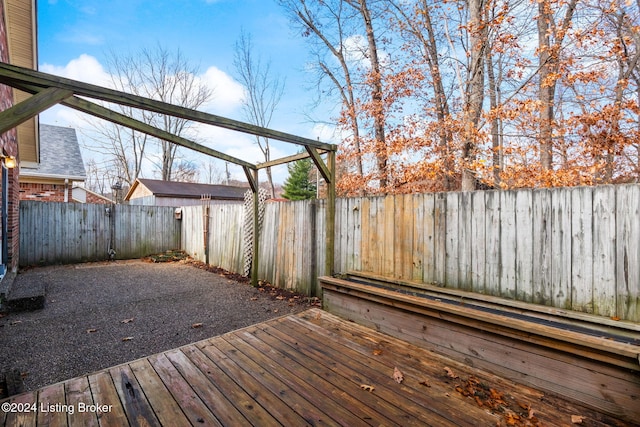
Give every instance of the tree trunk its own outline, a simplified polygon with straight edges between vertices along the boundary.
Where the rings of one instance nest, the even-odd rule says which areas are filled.
[[[478,130],[484,97],[484,53],[487,47],[487,27],[484,21],[484,0],[468,0],[469,18],[468,26],[470,50],[469,54],[470,60],[465,93],[465,100],[463,120],[464,120],[463,152],[462,191],[470,191],[476,189],[476,179],[473,167],[476,157],[476,150],[478,135]]]
[[[553,165],[553,147],[552,143],[554,111],[553,105],[555,90],[555,79],[551,77],[552,70],[556,68],[555,61],[551,54],[551,50],[550,23],[553,19],[550,10],[549,0],[543,0],[538,2],[539,15],[537,20],[539,47],[539,94],[540,108],[539,112],[540,116],[539,133],[540,159],[541,167],[546,170],[550,170]]]
[[[569,28],[578,0],[572,0],[566,5],[564,18],[559,26],[554,23],[554,16],[550,0],[538,0],[538,16],[537,21],[539,45],[539,78],[540,124],[539,139],[541,168],[550,171],[553,167],[553,140],[554,118],[554,101],[557,82],[556,76],[560,68],[560,52],[564,38]]]
[[[385,129],[386,120],[383,102],[383,89],[381,68],[378,55],[377,41],[375,35],[370,12],[366,0],[358,0],[358,8],[364,23],[368,45],[368,52],[371,65],[370,76],[372,109],[371,114],[373,118],[374,126],[375,153],[378,169],[380,190],[384,191],[388,184],[388,158],[386,142]]]
[[[500,130],[500,119],[493,113],[491,121],[492,158],[494,186],[499,186],[501,180],[502,162],[502,148]],[[486,63],[488,84],[490,108],[493,112],[498,107],[499,87],[497,84],[493,67],[493,57],[490,49],[487,49],[486,54]]]

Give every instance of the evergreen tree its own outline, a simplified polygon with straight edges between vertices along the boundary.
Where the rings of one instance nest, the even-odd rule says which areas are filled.
[[[312,163],[310,159],[304,159],[288,164],[289,177],[286,180],[283,187],[284,191],[283,197],[290,200],[302,200],[315,198],[316,194],[316,187],[309,178],[310,173],[312,169]]]

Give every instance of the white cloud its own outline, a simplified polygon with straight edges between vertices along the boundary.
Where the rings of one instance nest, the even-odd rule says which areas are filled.
[[[345,57],[347,61],[356,62],[360,63],[364,68],[370,68],[371,66],[368,49],[368,43],[365,36],[357,34],[349,37],[343,42],[343,47],[345,51]],[[390,62],[389,54],[386,51],[378,50],[378,59],[382,67],[387,66]]]
[[[187,137],[199,143],[224,153],[252,163],[264,162],[263,154],[255,142],[254,136],[213,126],[196,123],[191,128]],[[226,117],[236,115],[241,106],[245,91],[244,87],[225,72],[214,66],[210,66],[205,72],[197,77],[214,91],[212,100],[200,109]],[[83,54],[64,65],[43,64],[40,68],[41,71],[63,77],[103,86],[110,87],[112,79],[97,59],[87,54]],[[72,127],[78,130],[78,136],[82,145],[90,144],[87,135],[91,133],[91,125],[87,120],[87,116],[65,107],[56,106],[40,114],[42,123]],[[285,144],[281,146],[274,140],[270,149],[273,160],[294,153],[295,149]],[[316,126],[313,131],[314,139],[318,136],[325,142],[333,132],[328,127]],[[286,167],[274,169],[274,181],[283,182],[287,175]],[[181,154],[187,158],[207,159],[203,155],[181,148]],[[233,167],[232,172],[235,178],[244,180],[243,170]],[[84,153],[85,158],[94,156],[94,153]],[[149,170],[144,173],[150,177],[153,172]],[[267,178],[262,173],[261,181]]]
[[[109,86],[111,81],[110,75],[104,69],[98,60],[94,57],[86,54],[82,54],[77,58],[70,61],[64,66],[60,66],[48,64],[44,64],[39,67],[39,71],[88,83],[105,86]]]
[[[200,78],[209,87],[213,89],[213,95],[212,100],[202,107],[212,113],[222,115],[228,115],[232,113],[240,107],[244,98],[244,87],[225,72],[214,66],[210,66]]]

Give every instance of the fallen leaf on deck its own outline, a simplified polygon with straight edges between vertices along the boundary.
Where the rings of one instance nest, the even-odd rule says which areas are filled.
[[[508,425],[516,425],[520,423],[521,417],[517,414],[514,412],[507,409],[508,412],[506,413],[504,417],[507,424]]]
[[[447,376],[454,379],[459,378],[453,371],[453,370],[448,367],[444,367],[444,369],[447,373]]]
[[[126,337],[122,338],[122,340],[123,342],[128,341],[130,341],[134,339],[134,337],[130,336],[131,337]]]
[[[396,382],[400,384],[404,379],[404,377],[401,371],[396,367],[394,367],[393,378]]]
[[[88,330],[87,328],[87,333],[93,333],[97,332],[97,329],[93,328],[89,328]]]
[[[195,323],[191,325],[191,328],[201,328],[203,325],[203,323]]]
[[[571,422],[574,424],[582,424],[582,423],[586,417],[577,415],[571,415]]]
[[[431,386],[429,382],[427,381],[429,380],[423,380],[425,381],[421,381],[419,384],[430,388]]]
[[[124,324],[130,323],[134,321],[134,318],[128,318],[130,319],[125,319],[120,322]]]
[[[535,414],[535,410],[534,412],[533,408],[529,408],[528,411],[528,418],[530,419],[534,419]]]
[[[620,317],[616,316],[612,316],[611,319],[612,320],[616,321],[620,321]]]
[[[377,356],[382,354],[384,352],[380,349],[374,349],[372,353],[373,353],[373,355]]]
[[[375,388],[373,385],[361,384],[360,387],[364,390],[369,392],[373,392]]]

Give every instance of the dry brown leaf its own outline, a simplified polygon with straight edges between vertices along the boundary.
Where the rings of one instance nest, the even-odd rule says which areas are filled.
[[[620,317],[616,316],[612,316],[611,319],[612,320],[616,321],[620,321],[621,320]]]
[[[372,355],[378,356],[382,354],[384,352],[380,349],[374,349],[372,353],[374,354]]]
[[[427,381],[429,380],[423,380],[425,381],[421,381],[419,384],[430,388],[431,386],[429,382]]]
[[[279,300],[283,300],[287,297],[285,297],[281,295],[278,296],[274,299]]]
[[[258,297],[251,297],[250,299],[251,301],[255,301],[258,300]]]
[[[360,387],[361,388],[366,391],[371,392],[373,392],[375,388],[373,385],[361,384]]]
[[[571,422],[574,424],[582,424],[586,417],[578,415],[571,415]]]
[[[122,338],[122,340],[123,342],[128,341],[130,341],[134,339],[134,337],[130,336],[131,337],[126,337]]]
[[[481,407],[483,406],[483,403],[479,396],[473,396],[478,406]]]
[[[504,416],[507,425],[512,425],[514,426],[520,423],[521,417],[513,411],[508,411]]]
[[[93,333],[97,332],[97,329],[93,328],[90,328],[85,331],[88,333]]]
[[[126,324],[130,323],[134,321],[134,318],[128,318],[130,319],[125,319],[121,321],[121,323]]]
[[[401,371],[396,367],[394,367],[393,378],[398,384],[402,383],[402,382],[404,379],[404,377]]]
[[[191,325],[191,328],[201,328],[203,325],[203,323],[195,323]]]
[[[454,379],[459,378],[453,371],[453,370],[448,367],[444,367],[444,369],[447,373],[447,376]]]

